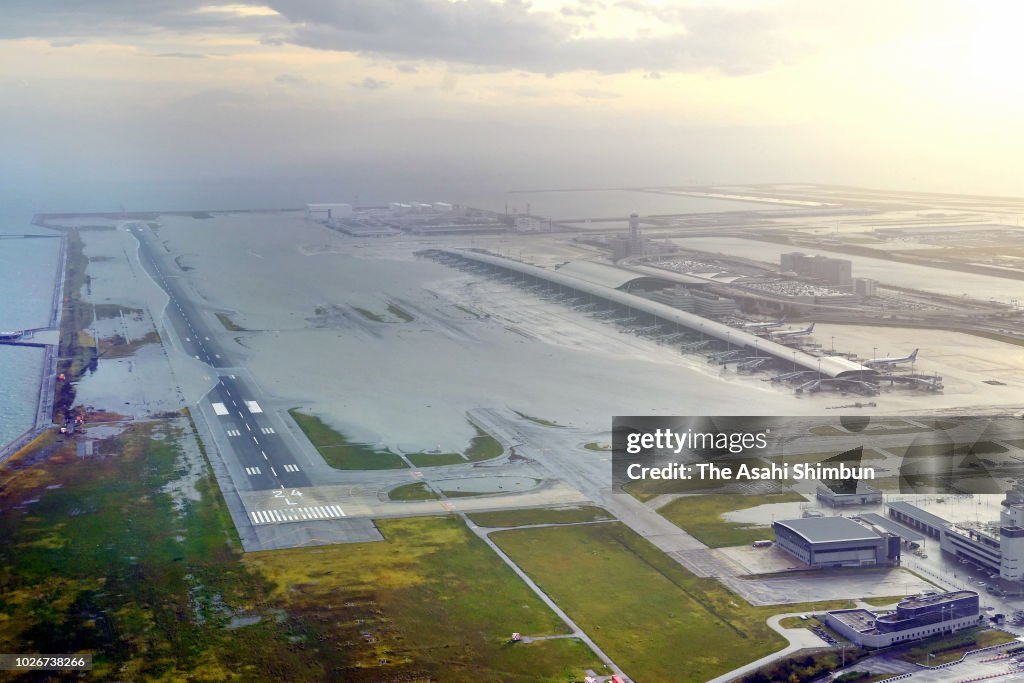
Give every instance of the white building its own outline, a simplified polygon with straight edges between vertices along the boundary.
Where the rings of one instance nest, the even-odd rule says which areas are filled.
[[[541,222],[535,218],[530,216],[520,216],[515,219],[515,230],[518,232],[538,232],[541,228]]]

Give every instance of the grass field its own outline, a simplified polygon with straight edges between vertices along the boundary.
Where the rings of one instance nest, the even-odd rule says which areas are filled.
[[[407,467],[405,463],[398,455],[386,450],[380,450],[364,444],[350,442],[345,435],[335,430],[318,418],[302,413],[297,409],[289,409],[289,413],[306,436],[328,464],[337,469],[394,469]]]
[[[384,542],[241,554],[224,502],[206,466],[183,458],[178,442],[189,424],[182,420],[131,425],[122,435],[98,441],[101,457],[77,458],[73,441],[47,443],[48,460],[27,454],[11,466],[0,469],[0,496],[5,512],[0,517],[0,650],[7,652],[92,652],[95,680],[382,681],[500,681],[561,683],[582,678],[583,670],[601,665],[585,646],[571,637],[516,646],[506,642],[514,629],[531,636],[565,634],[566,626],[456,517],[380,521]],[[170,493],[195,486],[190,498]]]
[[[326,424],[317,417],[305,414],[294,408],[288,411],[303,432],[329,465],[338,469],[394,469],[407,467],[401,457],[387,449],[376,448],[367,444],[351,442],[345,435]],[[404,454],[406,458],[417,467],[430,467],[480,461],[499,456],[505,451],[499,441],[473,424],[476,433],[463,453],[433,453],[417,452]]]
[[[221,312],[216,312],[216,316],[226,330],[235,332],[242,331],[247,331],[245,328],[238,325],[230,318],[228,314]]]
[[[529,415],[519,411],[513,410],[517,415],[526,420],[542,426],[553,427],[564,427],[564,426],[554,421]]]
[[[596,442],[589,442],[584,444],[584,448],[588,450],[602,452],[611,451],[612,449],[610,445]]]
[[[473,513],[467,516],[477,525],[490,528],[523,526],[541,524],[563,524],[607,520],[613,519],[610,513],[601,508],[593,506],[572,506],[570,507],[515,509],[502,511]]]
[[[663,681],[705,681],[785,646],[786,641],[767,626],[766,619],[781,608],[754,608],[717,581],[697,578],[621,523],[562,526],[494,532],[490,537],[522,567],[637,683],[659,683]],[[786,606],[786,611],[812,610],[848,606],[844,603]]]
[[[388,496],[391,500],[400,501],[434,500],[439,499],[439,495],[429,488],[422,482],[416,482],[396,487],[389,492]]]
[[[804,501],[804,497],[796,493],[752,495],[719,495],[713,494],[689,496],[675,500],[659,509],[659,514],[683,529],[708,546],[714,548],[749,544],[764,538],[767,531],[766,526],[758,526],[725,521],[721,516],[727,512],[750,508],[766,504]]]

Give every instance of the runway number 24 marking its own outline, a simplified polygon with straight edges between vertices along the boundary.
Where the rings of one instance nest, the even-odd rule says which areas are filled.
[[[286,497],[284,491],[285,490],[274,490],[273,493],[275,498],[283,498],[286,505],[297,505],[298,503],[294,501],[290,500],[290,497],[299,497],[301,498],[303,494],[299,491],[294,489]]]

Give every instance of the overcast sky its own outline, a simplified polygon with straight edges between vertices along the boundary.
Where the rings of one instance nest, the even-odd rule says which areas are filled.
[[[514,188],[785,181],[835,182],[915,189],[1024,194],[1021,148],[1024,101],[1018,42],[1024,7],[1016,2],[757,0],[551,0],[492,2],[477,0],[271,0],[220,5],[194,0],[3,0],[0,13],[0,153],[8,197],[12,188],[52,191],[82,182],[177,183],[202,181],[351,181],[408,187],[416,184]]]

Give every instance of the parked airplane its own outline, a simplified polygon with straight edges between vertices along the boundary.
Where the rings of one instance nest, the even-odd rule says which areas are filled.
[[[912,353],[907,356],[898,358],[891,358],[887,357],[883,359],[867,360],[862,364],[868,367],[881,367],[892,366],[905,363],[915,362],[919,349],[915,349]]]
[[[780,339],[791,338],[810,335],[813,331],[815,324],[812,322],[808,327],[801,330],[790,330],[770,332],[769,334],[772,339]]]
[[[785,323],[785,318],[773,321],[758,323],[747,323],[742,325],[743,329],[759,331],[762,330],[768,330],[773,328],[780,327]]]

